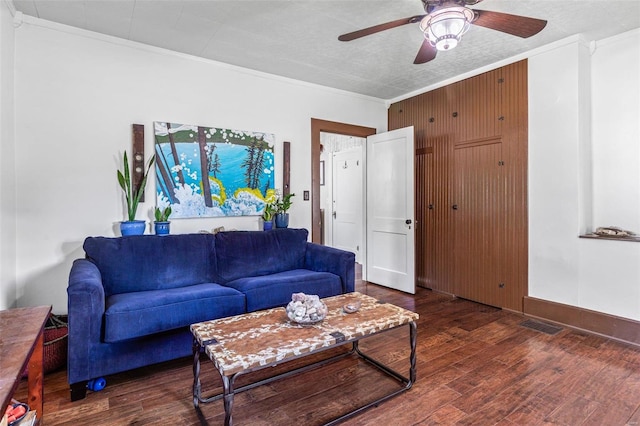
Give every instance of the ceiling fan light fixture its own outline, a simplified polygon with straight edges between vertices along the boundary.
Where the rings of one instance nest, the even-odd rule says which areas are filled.
[[[424,17],[420,23],[420,28],[426,38],[437,50],[442,51],[450,50],[456,47],[464,33],[468,31],[471,22],[475,16],[474,12],[469,8],[455,6],[436,10]]]

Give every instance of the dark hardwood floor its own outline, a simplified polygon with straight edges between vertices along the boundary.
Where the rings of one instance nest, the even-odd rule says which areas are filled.
[[[421,289],[413,296],[358,281],[358,291],[418,312],[417,380],[412,389],[347,421],[344,425],[432,425],[441,424],[494,425],[634,425],[640,423],[640,349],[604,338],[566,329],[552,335],[520,326],[525,318],[516,314]],[[86,400],[70,403],[65,371],[50,373],[45,378],[45,425],[220,425],[224,422],[222,401],[202,405],[200,414],[193,408],[191,395],[192,375],[191,359],[182,359],[107,377],[107,387],[102,391],[88,394]],[[235,396],[234,419],[236,425],[319,425],[399,384],[361,361],[351,357],[331,365],[247,391]],[[408,328],[404,327],[363,341],[360,346],[404,374],[408,371]],[[210,362],[203,360],[203,383],[219,389],[220,381]],[[291,367],[285,364],[266,371],[269,375]],[[16,396],[25,399],[27,384],[23,382]],[[261,373],[254,373],[246,378],[257,378]]]

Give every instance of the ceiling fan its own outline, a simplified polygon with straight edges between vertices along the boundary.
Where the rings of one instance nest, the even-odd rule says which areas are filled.
[[[349,41],[407,24],[419,23],[420,28],[425,38],[413,63],[420,64],[433,60],[436,56],[437,51],[446,51],[455,48],[463,35],[469,28],[471,24],[499,31],[523,38],[531,37],[541,31],[548,22],[544,20],[498,12],[471,9],[467,7],[481,2],[483,0],[422,0],[426,14],[409,17],[381,24],[344,34],[337,38],[341,41]]]

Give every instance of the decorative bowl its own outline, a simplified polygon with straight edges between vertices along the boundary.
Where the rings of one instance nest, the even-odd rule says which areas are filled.
[[[15,409],[19,406],[23,406],[25,408],[25,412],[19,417],[12,421],[8,423],[8,426],[17,426],[25,416],[29,413],[30,409],[28,405],[24,403],[15,403],[11,404],[11,407]]]
[[[343,306],[343,311],[348,314],[354,313],[356,312],[360,309],[361,305],[361,301],[357,300],[348,303]]]
[[[291,302],[287,305],[286,310],[287,316],[292,322],[304,325],[315,324],[325,319],[328,312],[327,306],[321,301],[317,295],[307,295],[303,293],[293,293]]]

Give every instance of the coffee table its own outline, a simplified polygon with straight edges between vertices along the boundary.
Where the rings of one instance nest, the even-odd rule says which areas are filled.
[[[322,299],[329,309],[327,317],[319,323],[303,326],[289,321],[284,308],[276,308],[193,324],[190,328],[193,335],[193,399],[194,407],[198,410],[199,404],[223,399],[225,412],[225,425],[232,425],[233,395],[267,383],[325,365],[351,355],[359,356],[388,375],[400,381],[403,386],[380,398],[330,421],[327,425],[338,423],[411,388],[416,379],[416,322],[419,316],[415,313],[394,305],[380,302],[374,298],[357,292]],[[409,327],[410,349],[408,378],[362,352],[358,346],[359,340],[405,325]],[[351,350],[235,389],[235,380],[242,375],[349,343],[353,344]],[[221,376],[223,388],[222,393],[203,398],[200,377],[200,355],[205,352]],[[362,305],[357,312],[349,314],[344,312],[343,305],[358,302]]]

